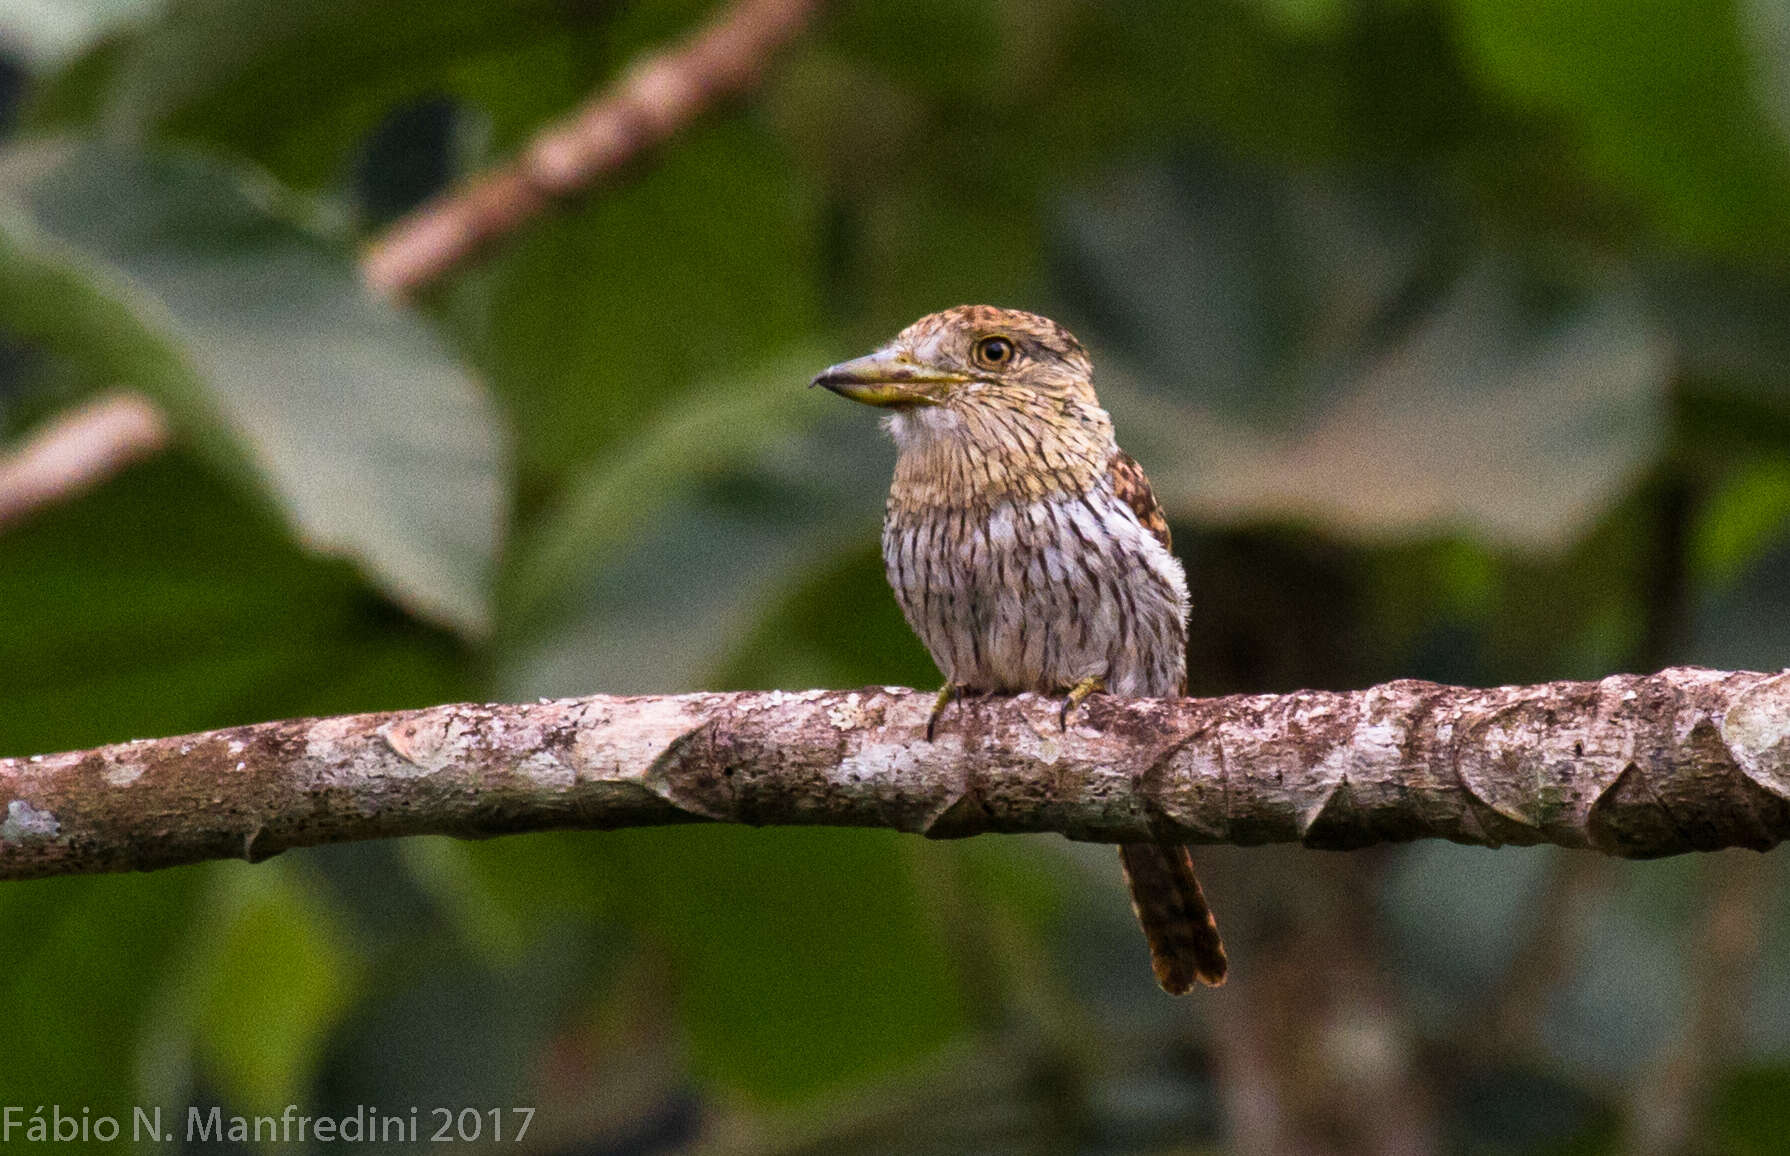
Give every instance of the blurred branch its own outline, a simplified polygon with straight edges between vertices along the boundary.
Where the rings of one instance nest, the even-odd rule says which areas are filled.
[[[700,1142],[688,1150],[695,1156],[827,1156],[844,1151],[920,1154],[1009,1151],[1059,1151],[1066,1142],[1055,1118],[1063,1108],[1060,1084],[1048,1054],[1040,1054],[1035,1040],[1022,1031],[984,1032],[974,1043],[958,1045],[934,1057],[917,1071],[898,1072],[866,1087],[827,1097],[802,1108],[771,1113],[737,1109],[712,1115]]]
[[[155,453],[167,444],[169,433],[161,413],[147,398],[132,392],[118,391],[99,396],[59,415],[32,433],[20,446],[0,457],[0,529],[22,520],[36,509],[75,496],[101,483],[129,465]]]
[[[723,99],[749,89],[760,78],[773,54],[802,31],[820,6],[818,0],[738,0],[681,47],[639,60],[613,85],[567,119],[543,131],[513,162],[475,177],[418,209],[374,241],[362,259],[364,281],[377,292],[399,297],[423,287],[469,262],[487,245],[514,232],[559,203],[592,187],[659,145]]]
[[[1699,1138],[1709,1135],[1705,1114],[1713,1083],[1742,1048],[1751,993],[1757,977],[1767,905],[1772,893],[1766,860],[1755,857],[1717,856],[1702,862],[1699,927],[1690,940],[1689,998],[1680,1033],[1636,1086],[1632,1099],[1627,1150],[1637,1156],[1670,1156],[1699,1150]]]
[[[1582,924],[1599,891],[1611,881],[1610,864],[1594,858],[1562,856],[1550,865],[1548,879],[1537,904],[1531,930],[1518,947],[1501,981],[1490,992],[1486,1003],[1465,1020],[1455,1042],[1463,1052],[1486,1058],[1534,1055],[1544,1050],[1543,1025],[1546,1009],[1577,966],[1582,948]]]
[[[888,827],[938,837],[1047,830],[1090,841],[1293,842],[1337,850],[1428,836],[1484,845],[1551,843],[1633,857],[1775,844],[1790,834],[1790,676],[1677,668],[1654,675],[1477,690],[1404,680],[1361,691],[1175,700],[1093,699],[1067,733],[1058,731],[1053,700],[986,698],[952,707],[934,743],[921,738],[932,695],[896,689],[581,698],[520,705],[449,705],[419,711],[283,721],[56,755],[0,760],[0,878],[156,868],[216,858],[260,859],[289,847],[426,833],[478,837],[551,828],[607,828],[695,821]]]
[[[1439,1151],[1438,1127],[1414,1028],[1383,963],[1388,956],[1376,920],[1376,856],[1356,854],[1337,862],[1314,856],[1276,856],[1256,851],[1245,869],[1239,856],[1202,855],[1201,870],[1238,914],[1226,933],[1259,963],[1236,976],[1231,997],[1210,1005],[1219,1089],[1231,1127],[1230,1150],[1242,1156],[1325,1156],[1345,1153],[1398,1155]]]
[[[820,6],[819,0],[738,0],[682,46],[638,60],[618,81],[569,118],[541,133],[516,161],[472,179],[395,224],[362,254],[362,280],[376,293],[401,297],[466,264],[488,245],[515,232],[557,204],[611,176],[662,143],[725,98],[747,90],[759,79],[773,54],[803,30]],[[164,447],[170,439],[165,418],[148,399],[132,394],[117,394],[64,415],[14,454],[0,459],[0,530],[38,509],[72,498]]]

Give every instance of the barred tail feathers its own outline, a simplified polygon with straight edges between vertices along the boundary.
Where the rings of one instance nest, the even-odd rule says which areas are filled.
[[[1142,843],[1119,845],[1121,863],[1137,917],[1148,942],[1154,973],[1159,984],[1168,994],[1186,994],[1197,982],[1216,987],[1224,982],[1228,962],[1215,921],[1196,876],[1187,846]]]

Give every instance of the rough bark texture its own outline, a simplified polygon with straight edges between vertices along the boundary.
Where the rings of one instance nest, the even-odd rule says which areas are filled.
[[[1155,701],[1093,697],[1063,734],[1053,701],[1030,696],[954,704],[930,744],[922,735],[933,695],[893,688],[568,699],[525,705],[452,705],[408,712],[275,722],[63,754],[0,760],[0,878],[157,868],[215,858],[263,858],[292,846],[430,833],[475,837],[554,828],[606,828],[694,821],[880,826],[938,837],[1047,830],[1090,841],[1281,842],[1340,849],[1428,837],[1485,845],[1553,843],[1637,858],[1735,846],[1766,850],[1790,833],[1790,675],[1678,669],[1656,674],[1483,690],[1403,680],[1362,691]]]

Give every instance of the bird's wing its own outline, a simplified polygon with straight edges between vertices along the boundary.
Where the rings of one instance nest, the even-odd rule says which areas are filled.
[[[1170,528],[1162,509],[1141,466],[1129,455],[1122,450],[1115,450],[1108,463],[1108,472],[1113,484],[1116,496],[1133,510],[1141,525],[1157,539],[1165,549],[1172,551]]]

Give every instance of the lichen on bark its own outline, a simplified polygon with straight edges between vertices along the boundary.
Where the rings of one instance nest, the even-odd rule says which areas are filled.
[[[1174,700],[1091,699],[1063,732],[1053,701],[1029,695],[957,703],[933,742],[923,736],[932,696],[898,688],[583,698],[273,722],[60,754],[0,760],[0,878],[155,868],[215,858],[264,858],[292,846],[419,834],[483,837],[519,831],[718,821],[887,827],[934,837],[1045,830],[1091,841],[1290,842],[1337,850],[1428,837],[1485,845],[1551,843],[1637,858],[1730,847],[1770,848],[1790,833],[1790,675],[1677,668],[1650,675],[1476,690],[1405,680],[1357,691]]]

